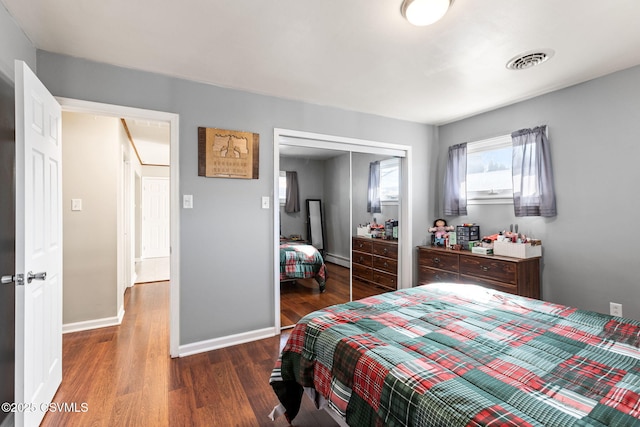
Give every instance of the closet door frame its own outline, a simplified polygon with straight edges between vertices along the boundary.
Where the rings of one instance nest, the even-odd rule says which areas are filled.
[[[387,155],[401,158],[401,170],[400,223],[398,240],[399,250],[399,266],[398,277],[399,289],[410,288],[412,284],[413,261],[412,252],[412,232],[411,169],[412,162],[410,146],[390,143],[336,136],[286,129],[274,128],[274,171],[272,200],[274,200],[273,217],[274,279],[274,328],[277,334],[281,330],[280,313],[280,296],[279,211],[275,202],[278,198],[280,162],[280,145],[286,145],[330,149],[353,153],[362,153]],[[352,158],[350,154],[350,198],[349,230],[353,230],[352,173]],[[351,289],[352,283],[350,278],[350,299],[352,299]]]

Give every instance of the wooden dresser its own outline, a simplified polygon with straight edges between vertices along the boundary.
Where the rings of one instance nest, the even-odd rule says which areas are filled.
[[[397,241],[362,237],[352,237],[352,271],[353,277],[362,281],[391,290],[397,290],[397,274],[398,246]]]
[[[540,298],[540,257],[523,259],[502,256],[474,254],[468,251],[457,251],[436,247],[418,246],[418,283],[448,282],[467,283],[474,283],[505,292],[538,299]]]

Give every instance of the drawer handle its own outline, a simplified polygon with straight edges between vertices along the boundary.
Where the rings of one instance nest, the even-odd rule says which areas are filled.
[[[360,256],[359,261],[361,263],[363,263],[364,259],[362,256]]]
[[[433,262],[438,264],[439,263],[442,261],[440,259],[436,257],[436,258],[433,259]]]
[[[384,267],[388,267],[388,263],[386,262],[384,262]]]
[[[383,254],[387,255],[386,254],[388,253],[388,249],[386,248],[383,249]]]
[[[490,270],[490,267],[482,265],[479,267],[484,271],[486,272]]]
[[[435,278],[438,282],[439,281],[441,280],[441,277],[438,275],[436,275]]]

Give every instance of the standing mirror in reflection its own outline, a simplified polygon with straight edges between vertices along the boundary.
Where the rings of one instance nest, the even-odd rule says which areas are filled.
[[[306,199],[307,215],[307,240],[317,249],[324,255],[325,251],[324,234],[324,225],[322,211],[322,202],[318,199]]]

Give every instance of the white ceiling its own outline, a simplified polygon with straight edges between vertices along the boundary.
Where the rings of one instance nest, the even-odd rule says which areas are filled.
[[[130,119],[125,119],[126,124],[137,155],[142,165],[170,166],[170,126],[168,122],[162,122],[146,120]]]
[[[188,0],[174,1],[138,0],[1,0],[38,49],[264,94],[425,123],[442,124],[640,64],[640,0],[456,0],[445,18],[430,27],[413,27],[400,14],[401,0]],[[555,50],[555,57],[538,67],[517,71],[506,70],[505,63],[518,54],[543,48]]]

